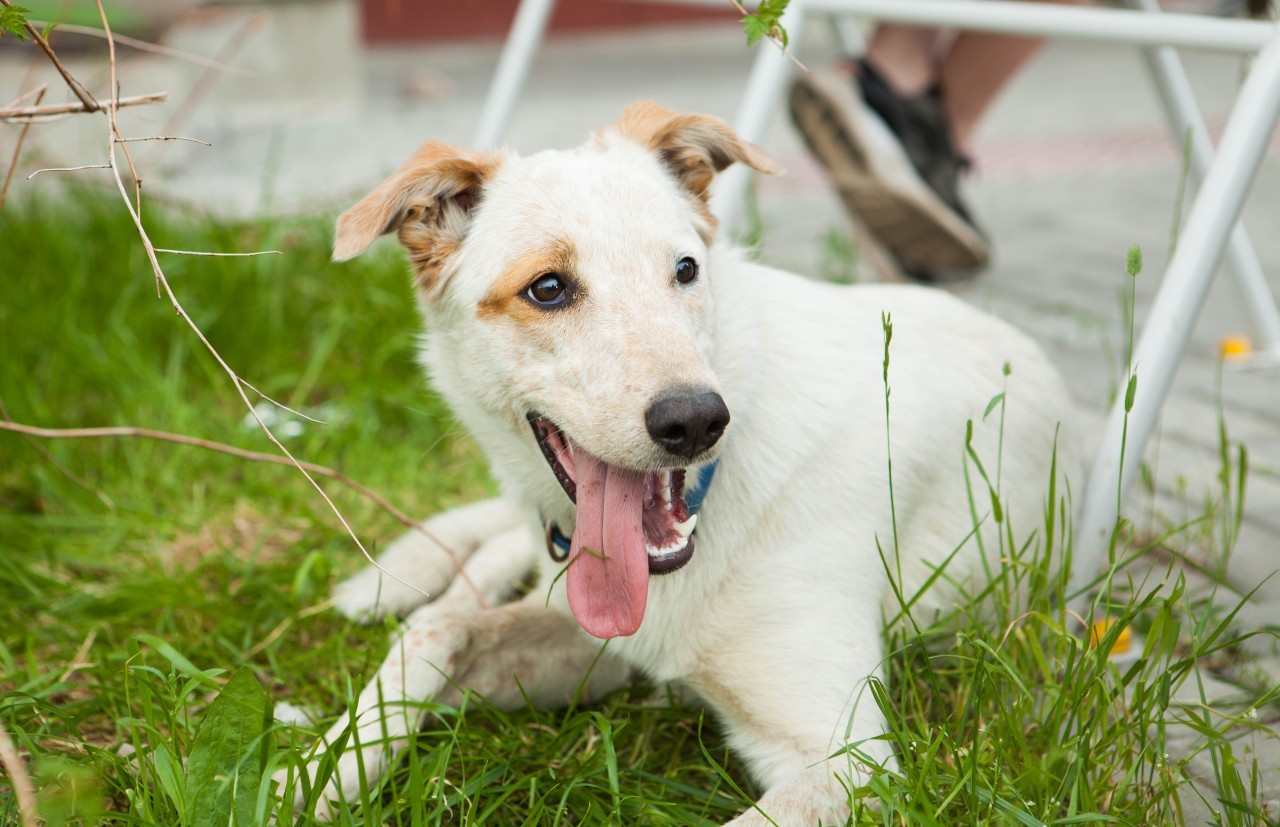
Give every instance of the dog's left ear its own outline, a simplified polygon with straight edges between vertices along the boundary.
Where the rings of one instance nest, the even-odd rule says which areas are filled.
[[[597,133],[597,141],[605,142],[610,134],[616,134],[645,146],[657,153],[670,172],[689,193],[705,202],[713,176],[735,162],[740,162],[760,172],[774,174],[782,173],[782,168],[759,148],[741,139],[728,124],[716,117],[700,114],[679,114],[649,99],[629,105],[617,121]]]
[[[470,152],[439,142],[427,142],[401,168],[338,219],[333,254],[334,261],[345,261],[362,253],[381,235],[398,230],[400,243],[409,251],[419,282],[425,287],[433,286],[442,265],[461,243],[473,212],[482,198],[484,186],[502,163],[503,156],[495,153]]]

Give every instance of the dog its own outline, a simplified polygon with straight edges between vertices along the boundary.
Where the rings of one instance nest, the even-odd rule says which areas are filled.
[[[485,453],[502,496],[441,513],[388,548],[379,562],[337,587],[336,605],[349,616],[407,615],[388,656],[349,717],[339,718],[323,743],[350,737],[325,795],[337,799],[383,773],[420,722],[420,701],[456,704],[466,686],[500,707],[566,703],[583,687],[595,698],[639,675],[688,688],[714,712],[763,794],[732,826],[841,824],[851,810],[848,788],[894,760],[866,682],[884,675],[886,619],[903,615],[898,595],[913,596],[912,616],[944,617],[998,567],[991,517],[976,518],[965,467],[966,433],[974,452],[999,459],[1004,515],[1041,515],[1055,450],[1060,473],[1072,466],[1058,422],[1071,403],[1061,378],[1031,339],[942,291],[903,285],[836,286],[771,269],[718,240],[708,195],[714,175],[735,162],[772,174],[778,165],[718,119],[641,101],[576,149],[523,156],[430,143],[338,220],[333,257],[349,260],[394,231],[407,252],[426,333],[421,357],[431,379]],[[537,584],[522,599],[509,598],[531,576]],[[984,416],[1003,392],[1004,416]]]

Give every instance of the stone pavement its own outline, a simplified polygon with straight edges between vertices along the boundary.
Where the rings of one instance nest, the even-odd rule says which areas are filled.
[[[169,44],[257,71],[256,79],[206,75],[201,68],[152,56],[130,56],[121,67],[125,95],[168,88],[176,104],[128,112],[124,127],[134,134],[182,133],[214,141],[213,149],[173,142],[147,150],[148,188],[226,214],[337,212],[395,167],[425,138],[468,144],[497,55],[497,42],[360,50],[352,7],[333,0],[316,4],[276,6],[262,18],[245,6],[210,10],[169,32]],[[1147,266],[1137,282],[1137,318],[1140,327],[1167,258],[1180,180],[1179,148],[1169,137],[1137,52],[1123,48],[1055,42],[1021,74],[984,123],[969,193],[997,252],[991,271],[959,294],[1022,327],[1042,344],[1068,377],[1093,446],[1109,397],[1119,385],[1127,331],[1122,296],[1126,294],[1125,251],[1140,243]],[[1246,514],[1226,579],[1242,591],[1263,584],[1242,618],[1254,626],[1280,625],[1280,578],[1268,579],[1280,566],[1280,371],[1217,367],[1218,341],[1226,334],[1249,333],[1246,314],[1227,276],[1213,286],[1148,459],[1153,485],[1131,495],[1128,512],[1148,532],[1198,516],[1220,492],[1219,421],[1250,453]],[[639,32],[558,38],[545,46],[513,124],[509,145],[522,151],[576,144],[635,99],[649,96],[675,109],[709,112],[732,120],[752,57],[734,23]],[[788,169],[787,175],[759,182],[764,259],[790,269],[817,274],[843,271],[849,232],[837,201],[782,116],[763,145]],[[1259,175],[1245,215],[1274,291],[1280,292],[1280,157],[1273,152]],[[102,149],[101,125],[84,117],[42,128],[40,162],[51,167],[99,162]],[[1210,125],[1222,125],[1241,72],[1237,58],[1187,53],[1185,60]],[[815,27],[796,50],[808,65],[822,66],[839,54],[824,27]],[[0,51],[0,98],[13,98],[27,67],[10,51]],[[1250,736],[1270,774],[1266,795],[1276,799],[1280,749],[1274,737]],[[1220,529],[1200,528],[1192,552],[1208,559],[1219,552]],[[1280,679],[1280,659],[1273,645],[1259,645],[1260,663]],[[73,70],[101,78],[101,57],[73,58]],[[0,131],[0,157],[8,157],[12,136]],[[48,179],[15,183],[15,195]]]

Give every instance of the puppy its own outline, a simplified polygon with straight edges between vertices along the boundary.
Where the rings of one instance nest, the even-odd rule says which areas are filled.
[[[707,193],[715,174],[734,162],[775,173],[775,163],[713,116],[679,114],[642,101],[577,149],[519,156],[426,143],[404,166],[338,220],[334,259],[350,259],[393,230],[408,253],[426,332],[422,358],[433,382],[485,452],[502,497],[444,513],[390,547],[380,563],[338,587],[339,606],[350,615],[408,614],[392,652],[357,704],[353,741],[339,758],[330,797],[355,793],[361,771],[376,778],[419,723],[418,701],[453,704],[467,686],[499,706],[565,703],[583,684],[596,697],[639,673],[654,681],[680,681],[711,708],[765,794],[732,825],[836,823],[849,814],[848,786],[864,783],[871,766],[892,761],[866,681],[884,674],[883,624],[903,613],[895,593],[912,598],[911,615],[933,621],[984,587],[986,572],[1000,571],[993,518],[974,514],[964,467],[967,422],[974,450],[994,464],[999,449],[1004,520],[1041,515],[1061,414],[1070,407],[1063,382],[1034,344],[1016,330],[939,291],[905,286],[831,286],[761,266],[717,239]],[[502,602],[535,569],[538,583],[524,599]],[[983,417],[990,400],[1006,391],[1004,417]],[[325,738],[331,744],[349,729],[345,715]],[[1059,470],[1073,459],[1059,444]]]

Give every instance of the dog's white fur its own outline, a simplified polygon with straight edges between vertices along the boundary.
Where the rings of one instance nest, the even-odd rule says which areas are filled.
[[[643,102],[578,149],[526,157],[472,153],[433,143],[340,220],[335,257],[351,258],[383,232],[397,229],[415,264],[426,331],[424,361],[434,382],[487,454],[502,497],[446,512],[425,523],[428,531],[464,559],[467,578],[454,577],[454,562],[422,533],[409,533],[383,555],[380,565],[433,597],[367,569],[338,587],[338,606],[347,614],[409,613],[396,644],[355,710],[365,772],[377,777],[419,722],[418,701],[456,702],[464,685],[502,706],[564,703],[576,692],[602,644],[578,628],[544,546],[543,518],[572,528],[575,511],[540,453],[524,416],[537,410],[606,462],[639,469],[675,465],[644,429],[644,408],[668,387],[708,387],[721,392],[733,419],[713,452],[720,464],[699,518],[694,557],[683,570],[651,578],[644,621],[635,635],[613,640],[591,673],[587,691],[596,697],[638,672],[655,681],[679,681],[707,702],[765,793],[734,825],[834,823],[849,812],[845,784],[863,779],[866,760],[889,761],[880,714],[864,689],[868,677],[882,675],[884,618],[900,614],[886,570],[902,573],[901,593],[913,596],[974,527],[964,469],[966,421],[973,420],[973,446],[992,471],[1002,438],[1000,478],[1006,515],[1028,532],[1040,517],[1059,420],[1070,405],[1061,379],[1034,344],[1016,330],[940,291],[906,286],[831,286],[765,267],[716,242],[705,195],[712,174],[735,160],[769,172],[772,162],[712,117],[676,114]],[[912,610],[916,618],[943,615],[982,584],[984,562],[972,537]],[[570,272],[580,289],[569,310],[547,313],[520,297],[529,284],[552,268]],[[899,557],[891,518],[883,376],[885,312],[893,319],[890,355],[892,476]],[[330,793],[351,795],[359,786],[356,749],[347,746]],[[672,268],[685,255],[697,260],[701,274],[690,286],[675,283]],[[524,600],[500,603],[536,567],[539,582]],[[849,742],[859,744],[863,763],[828,757]],[[983,416],[990,399],[1007,389],[1005,416]],[[1059,470],[1072,466],[1065,439],[1059,440]],[[325,738],[331,744],[349,727],[344,715]]]

